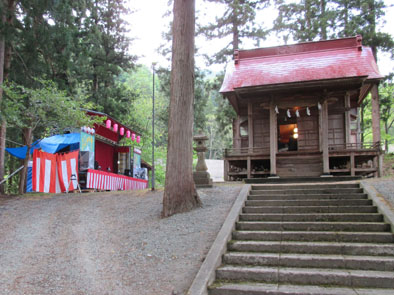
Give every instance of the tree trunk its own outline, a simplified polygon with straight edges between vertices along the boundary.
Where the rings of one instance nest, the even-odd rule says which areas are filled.
[[[387,137],[388,133],[389,135],[389,131],[388,122],[386,121],[384,122],[385,134],[386,134],[385,141],[385,153],[388,153],[389,145],[389,144]]]
[[[327,40],[327,28],[326,11],[326,0],[320,0],[320,20],[321,38],[319,39],[323,40]]]
[[[238,16],[234,15],[233,20],[233,25],[232,23],[233,29],[232,27],[233,35],[233,43],[232,41],[233,47],[233,51],[239,49],[239,31],[238,26],[237,17]]]
[[[2,86],[4,79],[4,68],[5,46],[5,35],[3,31],[0,31],[0,106],[2,101],[3,95],[3,90]],[[5,157],[5,134],[3,128],[3,124],[2,124],[4,120],[0,117],[0,125],[1,123],[0,132],[0,181],[4,179]],[[5,17],[4,9],[1,9],[1,13],[0,17],[1,25],[2,28],[5,22]],[[4,194],[4,185],[0,185],[0,194]],[[5,1],[1,1],[3,2],[1,6],[1,8],[5,7]]]
[[[26,189],[26,178],[27,174],[30,151],[32,143],[32,129],[30,126],[29,128],[25,128],[23,129],[23,133],[25,141],[26,146],[27,144],[27,149],[25,159],[23,160],[23,164],[24,166],[20,173],[19,186],[19,194],[21,195],[25,193]]]
[[[174,0],[174,7],[173,35],[172,52],[171,91],[168,132],[168,143],[165,188],[163,198],[163,206],[162,217],[167,217],[176,213],[185,212],[201,205],[194,183],[192,162],[193,148],[192,140],[193,124],[194,79],[194,46],[195,24],[195,0]]]
[[[6,45],[5,34],[2,32],[0,32],[0,86],[7,77],[8,77],[9,71],[11,64],[11,56],[12,52],[10,44]],[[6,134],[6,122],[4,118],[0,118],[0,181],[4,178],[5,158]],[[2,9],[3,13],[0,17],[2,24],[6,23],[10,26],[12,26],[14,18],[15,4],[15,0],[0,0],[3,1],[3,8],[7,7],[8,16],[4,13],[5,9]],[[0,105],[3,97],[3,89],[0,87]],[[4,185],[0,185],[0,194],[4,194]]]
[[[365,123],[364,116],[365,106],[362,102],[360,109],[360,113],[361,121],[360,123],[361,127],[361,146],[363,146],[364,142],[364,138],[365,138],[364,134],[365,130],[364,131],[365,127]]]

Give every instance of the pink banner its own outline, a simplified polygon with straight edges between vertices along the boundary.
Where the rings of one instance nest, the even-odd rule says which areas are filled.
[[[102,190],[137,190],[146,189],[148,186],[148,181],[146,180],[138,179],[108,172],[98,170],[88,169],[87,176],[87,188],[90,188]]]

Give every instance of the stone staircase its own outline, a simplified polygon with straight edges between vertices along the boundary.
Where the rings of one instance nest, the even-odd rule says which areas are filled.
[[[216,280],[209,288],[209,295],[251,295],[274,294],[340,295],[344,294],[365,295],[394,295],[394,237],[390,230],[390,225],[384,222],[383,217],[357,184],[331,184],[291,185],[253,185],[234,232],[232,240],[228,243],[228,249],[223,258],[223,265],[216,270]]]

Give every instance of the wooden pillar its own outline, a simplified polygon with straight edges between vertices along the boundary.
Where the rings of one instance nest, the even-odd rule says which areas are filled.
[[[373,143],[380,143],[381,138],[380,129],[380,111],[379,102],[378,85],[374,84],[371,90],[371,95],[372,97],[371,101],[372,111],[372,127],[373,139]]]
[[[326,99],[321,105],[321,109],[319,113],[321,120],[320,119],[321,125],[321,148],[323,159],[323,175],[328,175],[330,171],[329,170],[329,162],[328,141],[328,104]]]
[[[380,126],[380,110],[379,101],[378,84],[374,84],[371,90],[371,95],[372,117],[372,123],[373,143],[379,146],[379,152],[380,150],[380,143],[381,139]],[[382,155],[379,154],[377,157],[376,166],[374,166],[378,168],[378,175],[380,178],[383,174],[383,166]]]
[[[277,115],[275,111],[275,106],[273,101],[271,99],[270,106],[270,111],[269,109],[270,115],[270,119],[269,117],[270,123],[270,173],[272,176],[276,176],[276,162],[277,142]]]
[[[224,181],[229,181],[229,161],[225,159],[224,162]]]
[[[233,148],[236,149],[240,149],[241,147],[241,140],[240,129],[240,125],[241,119],[239,115],[236,116],[238,117],[233,120]]]
[[[249,157],[247,157],[247,178],[251,178],[251,158]]]
[[[355,156],[353,152],[350,155],[350,172],[351,176],[355,176]]]
[[[253,119],[253,104],[250,102],[248,102],[248,141],[249,153],[253,153],[254,140]]]
[[[344,112],[345,120],[345,148],[350,147],[351,135],[351,130],[350,107],[350,94],[347,92],[344,98],[344,102],[345,114]]]

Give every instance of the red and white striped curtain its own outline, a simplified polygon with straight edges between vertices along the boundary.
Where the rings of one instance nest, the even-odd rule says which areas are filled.
[[[103,190],[135,190],[146,189],[148,186],[148,181],[146,180],[138,179],[118,174],[110,173],[110,172],[88,169],[87,178],[87,188],[91,188]]]
[[[70,181],[71,175],[74,174],[76,179],[70,183],[69,191],[77,188],[78,180],[78,151],[62,154],[52,154],[44,152],[40,150],[35,150],[33,154],[33,169],[32,173],[33,191],[49,193],[58,193],[66,191]]]

